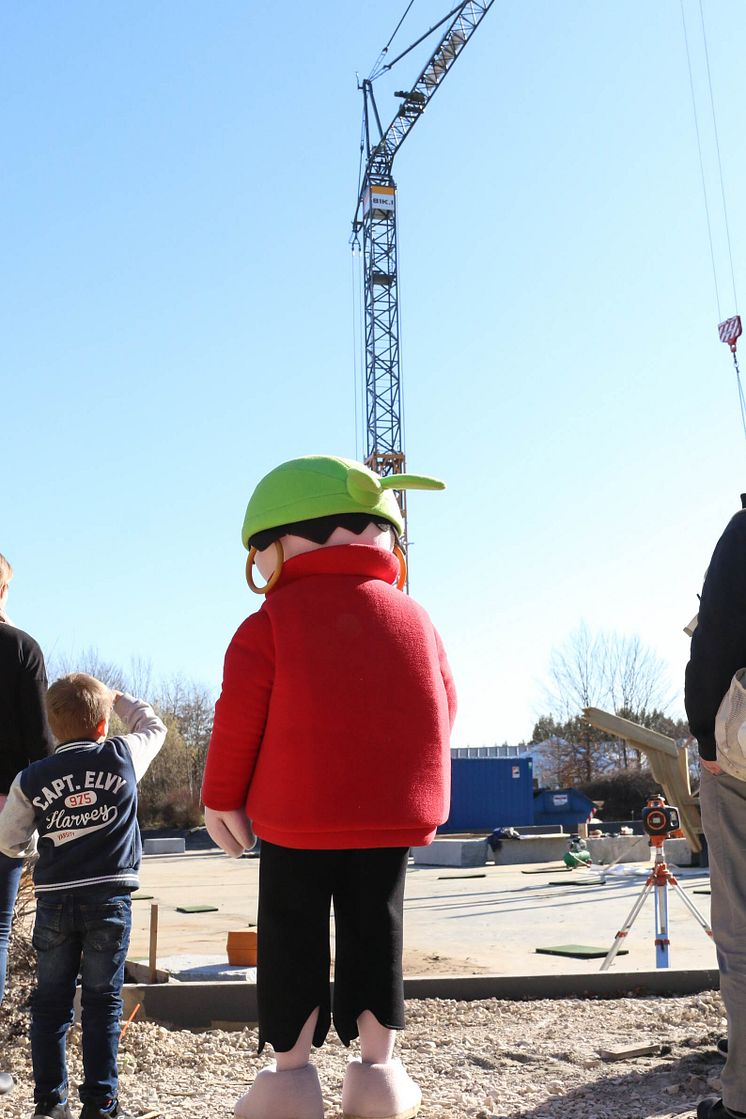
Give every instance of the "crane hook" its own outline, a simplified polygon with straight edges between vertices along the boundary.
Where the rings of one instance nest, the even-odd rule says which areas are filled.
[[[720,340],[728,345],[731,352],[735,355],[737,346],[737,339],[742,335],[742,325],[740,315],[736,315],[718,324],[718,329]]]

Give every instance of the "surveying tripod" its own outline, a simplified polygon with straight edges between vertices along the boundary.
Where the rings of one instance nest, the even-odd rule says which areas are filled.
[[[603,962],[600,970],[604,971],[609,969],[624,940],[641,910],[648,894],[655,888],[655,902],[656,932],[655,943],[657,968],[668,968],[669,962],[668,886],[672,886],[693,916],[701,926],[707,935],[712,939],[712,931],[708,923],[691,900],[685,893],[674,876],[669,870],[664,858],[664,849],[665,835],[650,835],[650,844],[655,850],[655,858],[653,866],[640,894]]]

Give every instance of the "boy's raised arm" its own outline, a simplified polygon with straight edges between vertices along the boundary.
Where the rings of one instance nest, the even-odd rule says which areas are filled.
[[[132,757],[138,783],[162,747],[167,733],[167,728],[149,704],[125,693],[116,692],[114,706],[116,713],[128,727],[130,732],[124,738]]]

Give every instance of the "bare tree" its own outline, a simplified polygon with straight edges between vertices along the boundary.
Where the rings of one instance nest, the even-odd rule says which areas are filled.
[[[550,715],[539,720],[534,730],[534,741],[543,724],[551,723],[553,734],[563,745],[558,750],[558,768],[567,779],[589,781],[597,775],[617,769],[628,769],[632,757],[635,768],[642,768],[643,760],[639,752],[631,750],[623,740],[612,739],[593,730],[582,716],[583,707],[594,706],[609,709],[622,716],[654,728],[664,719],[668,688],[663,662],[652,650],[644,646],[637,635],[609,634],[593,634],[583,622],[569,637],[563,645],[552,652],[549,669],[549,682],[545,689],[545,699]]]
[[[89,674],[115,690],[125,690],[127,686],[126,676],[120,666],[112,662],[104,660],[96,649],[90,647],[79,654],[63,653],[54,653],[49,659],[47,666],[48,677],[50,682],[62,676],[80,672]]]
[[[570,634],[564,645],[552,651],[549,670],[550,684],[545,689],[549,710],[564,721],[579,713],[583,707],[602,704],[608,691],[609,661],[608,641],[602,636],[593,636],[584,621],[578,628]]]
[[[547,704],[551,712],[562,719],[577,714],[586,706],[608,706],[615,711],[648,712],[654,709],[662,712],[670,703],[664,664],[654,651],[642,644],[638,635],[610,634],[592,634],[583,621],[561,647],[554,649],[551,655],[549,673],[550,683],[545,689]]]
[[[212,729],[214,701],[211,691],[204,686],[177,675],[162,683],[157,702],[164,717],[177,725],[188,756],[187,779],[189,791],[195,803],[199,803],[202,776]]]
[[[642,645],[639,636],[623,636],[616,633],[605,639],[608,648],[607,665],[608,676],[607,689],[614,710],[645,711],[666,708],[670,702],[664,664],[654,651]]]
[[[153,682],[153,669],[151,661],[139,656],[131,657],[128,679],[128,690],[135,696],[152,702],[155,689]]]

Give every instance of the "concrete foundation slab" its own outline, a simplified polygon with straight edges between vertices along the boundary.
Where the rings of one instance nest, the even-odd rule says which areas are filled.
[[[638,862],[600,870],[606,885],[594,884],[599,872],[566,872],[570,881],[582,873],[589,877],[567,889],[551,886],[548,881],[563,879],[558,858],[548,864],[494,865],[488,862],[477,877],[467,871],[410,863],[406,876],[404,959],[406,976],[466,975],[533,976],[596,971],[596,963],[536,954],[535,948],[540,945],[583,943],[610,945],[644,886],[648,863]],[[154,895],[159,905],[157,952],[158,971],[169,957],[221,957],[227,966],[226,940],[229,931],[254,926],[257,919],[259,860],[232,860],[218,852],[203,851],[144,860],[142,871],[142,890]],[[714,944],[674,893],[670,898],[671,963],[678,969],[716,968]],[[645,972],[655,965],[655,915],[654,898],[647,899],[627,940],[626,972]],[[151,902],[134,903],[130,959],[142,961],[149,979]],[[677,876],[687,893],[708,885],[707,869],[684,868]],[[210,898],[219,911],[184,915],[177,910],[186,901]],[[504,849],[529,852],[541,841],[529,838],[502,844]],[[707,920],[711,898],[699,895],[693,899]]]

